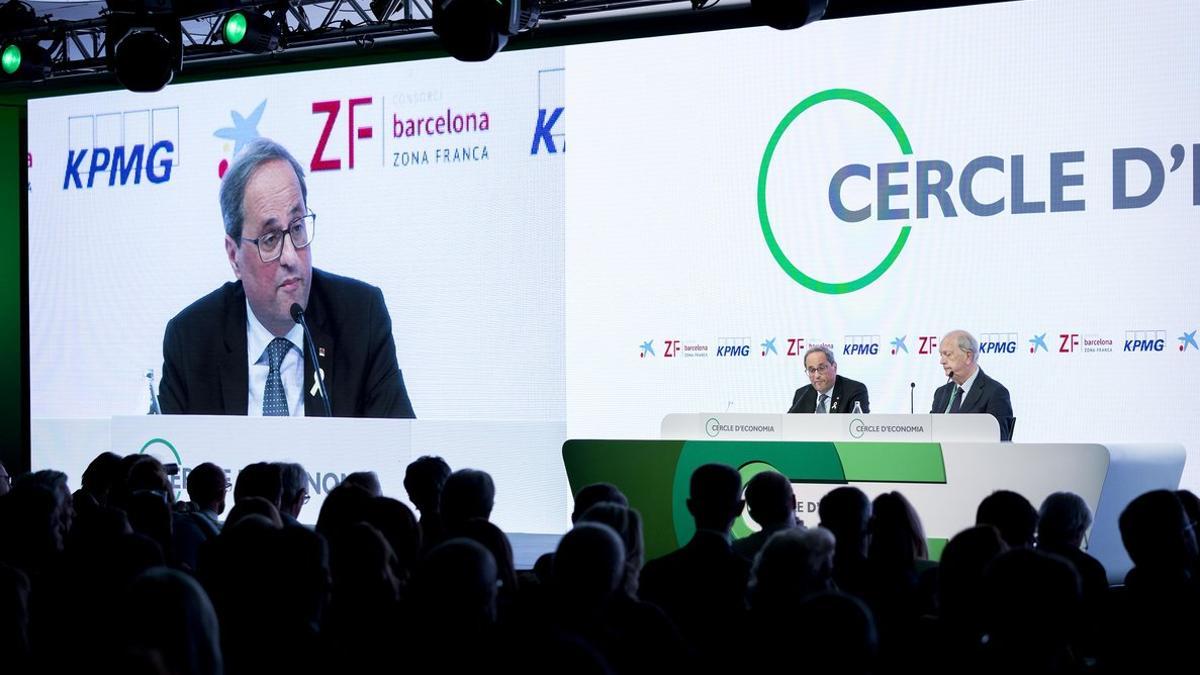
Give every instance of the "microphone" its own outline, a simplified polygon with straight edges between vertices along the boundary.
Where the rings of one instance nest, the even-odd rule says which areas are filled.
[[[910,414],[915,414],[915,392],[916,382],[910,382]]]
[[[150,396],[150,406],[147,414],[157,415],[162,414],[158,396],[154,384],[154,369],[147,369],[145,376],[147,378]]]
[[[314,370],[314,374],[324,405],[325,412],[327,417],[332,417],[330,399],[326,388],[317,357],[317,351],[310,332],[305,320],[304,309],[297,303],[292,303],[290,313],[294,321],[303,327],[310,360]]]

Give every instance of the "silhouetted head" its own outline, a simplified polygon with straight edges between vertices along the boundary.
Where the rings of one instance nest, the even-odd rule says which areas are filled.
[[[377,474],[373,471],[359,471],[346,475],[344,482],[361,487],[374,497],[381,497],[383,493],[381,484]]]
[[[1170,575],[1189,574],[1195,569],[1198,555],[1195,532],[1180,500],[1173,492],[1166,490],[1155,490],[1143,494],[1133,500],[1120,515],[1119,526],[1123,543],[1136,568],[1143,573]]]
[[[342,483],[328,493],[321,507],[315,529],[333,543],[341,533],[356,523],[368,520],[373,506],[373,497],[365,490],[357,485]]]
[[[249,497],[260,497],[265,499],[273,505],[277,510],[281,507],[282,497],[282,478],[280,469],[278,465],[266,462],[258,462],[247,466],[238,473],[234,489],[234,498],[235,504]]]
[[[418,565],[411,584],[412,609],[417,619],[435,632],[453,627],[455,633],[482,629],[494,623],[496,618],[497,580],[497,568],[494,558],[486,548],[471,539],[455,538],[446,541],[431,549]]]
[[[790,482],[786,477],[776,471],[765,471],[755,475],[746,484],[745,497],[750,517],[763,527],[790,526],[795,524],[795,495]]]
[[[1038,523],[1038,547],[1056,548],[1078,548],[1082,543],[1084,535],[1092,523],[1092,515],[1086,503],[1079,495],[1069,492],[1057,492],[1048,496],[1043,502],[1039,510]]]
[[[395,574],[402,583],[407,580],[416,564],[421,546],[421,532],[415,516],[406,505],[395,499],[384,497],[377,497],[372,499],[367,508],[367,521],[377,529],[389,543],[395,556]]]
[[[81,479],[81,488],[90,494],[96,501],[98,505],[107,505],[111,488],[118,482],[121,470],[121,457],[113,452],[103,452],[93,459],[84,472]]]
[[[185,573],[161,567],[148,570],[135,579],[123,596],[123,629],[121,633],[132,647],[158,651],[168,671],[178,675],[218,675],[223,672],[217,617],[208,596],[196,581]]]
[[[612,528],[619,535],[625,550],[625,558],[623,578],[620,586],[629,597],[637,597],[638,582],[644,559],[644,549],[641,518],[638,511],[620,503],[608,502],[600,502],[587,509],[579,518],[578,522],[595,522],[604,524]]]
[[[380,602],[384,603],[395,602],[398,598],[399,582],[394,573],[397,566],[394,553],[384,537],[376,528],[364,522],[359,522],[348,527],[336,540],[331,555],[334,601],[349,601],[357,606]]]
[[[572,523],[578,522],[580,516],[594,505],[603,502],[608,502],[628,506],[628,501],[625,495],[616,486],[609,483],[595,483],[583,487],[575,494],[573,511],[571,515]]]
[[[938,571],[938,603],[941,617],[948,621],[967,621],[977,628],[978,618],[982,601],[984,571],[991,562],[1008,549],[996,528],[990,525],[981,525],[966,529],[954,536],[944,548],[940,557]]]
[[[750,605],[753,609],[776,612],[783,608],[790,612],[800,600],[812,594],[831,589],[834,562],[835,538],[827,529],[819,528],[789,528],[781,530],[772,535],[754,559],[749,586]]]
[[[451,474],[447,480],[441,496],[441,512],[445,526],[452,535],[456,533],[456,528],[472,518],[489,519],[494,505],[495,489],[491,476],[483,471],[472,469],[461,469]]]
[[[459,536],[475,541],[485,547],[492,554],[497,566],[497,575],[501,594],[505,595],[517,592],[517,578],[512,547],[507,535],[498,527],[494,524],[481,518],[472,518],[464,523],[459,529]]]
[[[309,476],[302,464],[280,462],[276,464],[280,472],[281,490],[280,511],[297,518],[309,497]]]
[[[843,486],[830,491],[820,500],[818,511],[821,526],[834,534],[838,545],[838,554],[865,558],[867,554],[871,513],[871,502],[862,490],[851,486]]]
[[[868,557],[872,562],[888,566],[911,568],[917,560],[928,559],[928,548],[923,527],[917,513],[911,504],[901,493],[893,491],[881,494],[873,501],[872,510],[873,514],[870,529],[871,533]]]
[[[982,500],[977,510],[976,525],[993,525],[1010,548],[1033,547],[1037,525],[1038,513],[1028,499],[1018,493],[1007,490],[997,490]]]
[[[706,529],[728,532],[734,519],[741,513],[745,503],[740,497],[741,487],[740,474],[733,468],[724,464],[711,463],[700,466],[693,472],[690,482],[690,496],[687,501],[687,506],[694,519],[697,529]]]
[[[407,466],[404,481],[404,486],[413,505],[424,514],[439,512],[441,495],[444,486],[451,473],[450,466],[439,456],[422,456]]]
[[[225,500],[229,483],[228,479],[223,469],[215,464],[206,462],[199,465],[192,469],[186,480],[186,488],[191,502],[201,509],[211,510],[218,514],[223,513],[226,505]]]
[[[622,579],[624,571],[625,551],[618,534],[605,524],[594,522],[580,522],[561,539],[555,554],[553,576],[555,591],[562,609],[575,616],[598,617],[612,599]]]
[[[237,501],[227,516],[223,531],[227,530],[244,518],[256,515],[261,517],[272,526],[278,528],[282,527],[282,521],[278,511],[272,503],[261,497],[250,496]]]

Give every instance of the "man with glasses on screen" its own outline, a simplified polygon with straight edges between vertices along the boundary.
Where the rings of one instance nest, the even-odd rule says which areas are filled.
[[[824,346],[811,346],[806,352],[804,358],[805,369],[811,383],[796,391],[789,413],[848,413],[855,412],[870,413],[868,388],[862,383],[838,375],[836,362],[832,350]],[[853,410],[856,403],[861,407],[859,411]]]
[[[168,323],[164,337],[164,364],[159,396],[162,413],[258,415],[269,416],[324,416],[325,406],[305,344],[304,331],[291,314],[292,304],[300,305],[313,338],[333,416],[415,418],[398,365],[389,316],[381,290],[362,282],[312,268],[312,246],[317,216],[307,209],[307,189],[301,166],[284,147],[262,137],[249,143],[226,172],[220,188],[220,202],[225,229],[225,248],[236,282],[229,282],[181,311]]]

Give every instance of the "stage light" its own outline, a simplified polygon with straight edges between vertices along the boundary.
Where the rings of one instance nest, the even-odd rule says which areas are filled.
[[[453,56],[462,61],[484,61],[502,49],[510,37],[535,26],[540,15],[540,0],[433,0],[433,28],[445,49]]]
[[[5,79],[36,80],[43,80],[50,77],[52,70],[50,54],[47,50],[34,43],[21,44],[17,43],[8,43],[0,53],[0,69]]]
[[[828,0],[751,0],[752,10],[763,23],[771,27],[781,30],[793,29],[818,20],[823,16],[828,6]]]
[[[226,16],[222,29],[222,35],[226,44],[236,51],[247,53],[266,53],[274,51],[279,48],[282,32],[281,23],[264,15],[237,11]]]
[[[108,61],[118,80],[126,89],[136,92],[152,92],[160,90],[172,81],[181,68],[183,51],[181,30],[178,18],[172,15],[136,15],[114,14],[109,16],[105,48]]]

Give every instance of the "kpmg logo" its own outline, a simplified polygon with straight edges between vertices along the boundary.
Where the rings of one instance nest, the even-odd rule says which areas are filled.
[[[1190,349],[1200,350],[1200,345],[1198,347],[1196,335],[1198,331],[1194,330],[1189,333],[1187,332],[1177,338],[1180,343],[1178,347],[1180,352],[1184,352]]]
[[[1017,350],[1017,333],[984,333],[980,335],[979,344],[979,352],[982,354],[1015,354]]]
[[[776,126],[763,153],[757,180],[757,211],[766,244],[782,270],[807,289],[824,294],[852,293],[871,284],[887,272],[902,252],[911,235],[911,220],[960,218],[960,211],[980,219],[1006,214],[1017,216],[1046,213],[1081,212],[1088,208],[1083,196],[1085,151],[1050,152],[1047,158],[1028,158],[1032,175],[1040,175],[1044,165],[1048,184],[1041,188],[1042,200],[1034,197],[1037,188],[1026,183],[1026,155],[980,155],[957,167],[942,159],[912,160],[913,146],[899,119],[885,104],[863,92],[851,89],[829,89],[812,94],[795,105]],[[801,270],[784,252],[774,230],[785,223],[772,223],[769,213],[767,195],[768,174],[785,132],[809,109],[830,101],[852,102],[873,113],[895,141],[903,161],[883,161],[872,164],[851,163],[836,169],[828,181],[828,206],[832,217],[847,224],[866,221],[895,222],[900,225],[889,251],[863,275],[848,281],[822,281]],[[1182,167],[1188,148],[1180,142],[1170,146],[1168,159],[1145,147],[1114,148],[1111,152],[1111,209],[1116,210],[1146,208],[1161,196],[1167,177]],[[993,179],[997,173],[1008,178],[1008,193],[984,202],[986,189],[976,189],[976,178]],[[1200,207],[1200,143],[1189,146],[1192,154],[1191,203]],[[847,203],[844,186],[853,185],[852,193],[872,195],[865,202]],[[1149,174],[1149,184],[1141,189],[1138,179],[1127,178]],[[910,195],[914,208],[898,205]],[[1179,172],[1176,182],[1186,182],[1185,172]]]
[[[843,356],[856,355],[876,355],[879,353],[880,341],[880,335],[844,335]]]
[[[749,357],[751,352],[750,347],[750,337],[721,337],[717,339],[718,344],[716,354],[717,358],[738,357]]]
[[[133,185],[166,183],[171,179],[173,167],[179,166],[179,107],[168,107],[69,117],[67,139],[68,146],[62,190],[91,189],[98,186],[111,187]]]
[[[1163,352],[1165,348],[1166,332],[1162,330],[1136,330],[1132,331],[1126,331],[1123,352]]]
[[[538,70],[538,109],[536,121],[534,125],[530,155],[539,155],[543,150],[548,156],[566,152],[565,125],[565,68],[560,68]]]

